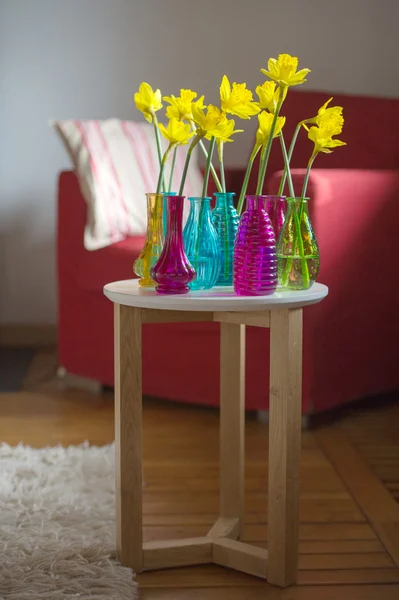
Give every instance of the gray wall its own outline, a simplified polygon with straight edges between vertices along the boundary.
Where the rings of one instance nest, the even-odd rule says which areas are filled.
[[[0,322],[26,322],[51,323],[56,321],[54,236],[55,228],[55,185],[58,172],[69,167],[69,161],[59,141],[47,124],[48,118],[104,118],[114,116],[132,119],[140,118],[133,105],[132,94],[142,79],[168,93],[178,93],[179,87],[191,87],[206,95],[207,101],[217,102],[220,79],[224,71],[232,80],[245,81],[252,87],[265,80],[258,69],[266,64],[267,58],[282,52],[298,54],[301,65],[313,69],[306,88],[380,95],[399,96],[397,25],[399,21],[399,2],[394,0],[221,0],[17,0],[0,0],[0,226]],[[231,165],[244,165],[254,131],[250,126],[245,135],[228,149],[226,160]]]

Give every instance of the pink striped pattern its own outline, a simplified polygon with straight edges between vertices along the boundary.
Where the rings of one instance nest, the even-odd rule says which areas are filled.
[[[124,239],[130,235],[144,234],[146,227],[146,208],[145,193],[155,191],[159,170],[159,163],[153,128],[150,124],[111,119],[104,121],[89,120],[85,121],[74,120],[56,121],[54,125],[64,141],[75,166],[83,194],[88,205],[88,219],[84,239],[85,247],[89,250],[95,250]],[[202,178],[198,165],[198,154],[193,154],[184,192],[187,197],[201,195],[202,185]],[[178,148],[174,177],[173,191],[177,191],[184,165],[187,148]],[[168,183],[170,172],[170,161],[167,166],[165,176]]]

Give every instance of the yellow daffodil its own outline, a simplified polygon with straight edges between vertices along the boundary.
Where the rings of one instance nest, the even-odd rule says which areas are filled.
[[[338,135],[342,130],[342,125],[337,126],[334,122],[334,119],[329,122],[324,122],[321,127],[314,126],[310,128],[308,135],[309,139],[314,142],[314,150],[312,154],[312,157],[316,156],[319,152],[327,153],[331,153],[333,148],[346,145],[346,143],[340,140],[332,139],[333,135]]]
[[[302,123],[305,129],[309,130],[308,124],[315,124],[321,127],[326,123],[330,126],[334,126],[336,130],[335,136],[336,135],[342,132],[344,121],[342,114],[343,108],[339,106],[328,107],[329,103],[334,99],[330,98],[318,111],[317,116]]]
[[[311,71],[307,68],[297,71],[298,65],[298,58],[287,54],[280,54],[277,59],[270,58],[268,62],[268,70],[261,69],[261,72],[283,87],[288,87],[303,84],[306,80],[306,75]]]
[[[274,116],[273,114],[265,111],[262,111],[258,116],[259,123],[259,127],[256,136],[256,140],[257,146],[266,146],[269,139]],[[280,133],[285,123],[286,119],[285,117],[277,117],[276,125],[274,131],[273,138],[276,138]]]
[[[196,105],[201,109],[204,105],[204,96],[201,96],[195,103],[194,100],[197,96],[197,93],[189,89],[181,89],[179,98],[173,95],[164,97],[163,100],[171,105],[166,108],[166,115],[169,119],[173,117],[181,120],[192,120],[192,104]]]
[[[222,111],[235,115],[243,119],[248,119],[252,116],[259,113],[260,109],[257,103],[253,102],[253,96],[251,91],[246,88],[246,83],[238,84],[234,82],[232,87],[230,84],[229,79],[224,74],[220,88],[220,95]]]
[[[228,142],[232,142],[231,136],[235,134],[244,131],[242,130],[235,130],[235,121],[232,119],[228,119],[225,116],[209,133],[206,137],[210,139],[211,135],[215,137],[218,144]]]
[[[226,117],[219,108],[211,104],[206,107],[200,107],[193,103],[192,106],[193,121],[197,127],[196,134],[209,139],[213,137],[213,133],[216,129],[217,125]]]
[[[169,145],[183,145],[187,143],[194,134],[191,130],[190,125],[184,123],[173,117],[169,120],[167,128],[162,124],[159,124],[159,128],[164,138],[169,141]]]
[[[158,89],[154,91],[148,83],[144,82],[139,86],[139,91],[134,94],[134,98],[137,109],[141,111],[148,122],[152,123],[155,112],[162,108],[162,98],[161,91]]]
[[[277,85],[274,81],[266,81],[262,85],[258,85],[256,92],[259,98],[258,106],[263,110],[267,110],[272,113],[276,112],[277,105],[279,101],[280,91]],[[283,94],[282,101],[284,101],[287,95],[288,89],[286,86],[283,90]]]

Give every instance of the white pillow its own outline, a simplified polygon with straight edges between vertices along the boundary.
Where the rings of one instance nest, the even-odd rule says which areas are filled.
[[[146,192],[155,192],[159,168],[158,156],[153,128],[150,124],[110,119],[105,121],[91,120],[58,120],[51,123],[59,133],[74,164],[83,194],[88,206],[88,220],[85,231],[84,244],[87,250],[95,250],[122,240],[129,236],[146,233]],[[202,177],[198,164],[198,155],[195,147],[191,160],[184,192],[185,196],[200,196],[202,192]],[[172,191],[177,191],[184,165],[187,147],[179,147],[177,152]],[[167,164],[165,182],[169,182],[171,159]]]

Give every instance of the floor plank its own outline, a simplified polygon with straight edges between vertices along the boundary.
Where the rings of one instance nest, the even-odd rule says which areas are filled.
[[[360,411],[350,408],[335,425],[305,432],[302,440],[300,512],[300,585],[282,591],[256,578],[214,565],[145,573],[137,578],[141,586],[141,598],[148,600],[259,600],[263,598],[270,600],[396,600],[399,596],[399,570],[394,563],[395,550],[399,535],[396,529],[396,504],[392,494],[399,494],[399,408],[394,406],[377,406],[372,410]],[[147,541],[204,535],[218,516],[218,463],[219,423],[217,410],[189,407],[161,401],[145,400],[143,413],[144,429],[143,451],[144,461],[144,536]],[[39,447],[50,444],[77,444],[86,441],[101,445],[113,442],[113,395],[111,390],[97,396],[86,391],[67,389],[55,379],[56,361],[55,353],[47,349],[32,362],[21,392],[0,395],[0,439],[11,444],[22,442]],[[265,548],[267,537],[267,465],[268,426],[247,415],[246,428],[245,519],[244,540]]]
[[[381,482],[366,464],[358,451],[348,440],[345,435],[335,429],[324,429],[316,433],[316,437],[324,451],[334,466],[337,472],[345,482],[348,489],[364,513],[386,549],[389,553],[397,567],[399,567],[399,505],[389,493]]]

